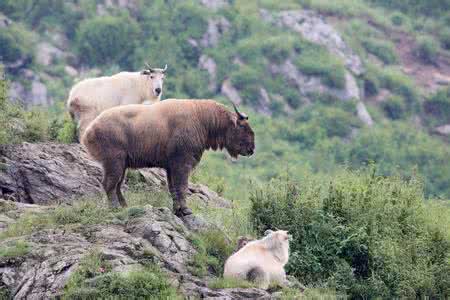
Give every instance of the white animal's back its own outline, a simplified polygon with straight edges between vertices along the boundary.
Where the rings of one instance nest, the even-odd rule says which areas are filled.
[[[224,277],[245,280],[249,280],[249,272],[254,272],[258,273],[260,287],[265,288],[272,282],[280,284],[284,284],[285,280],[285,275],[284,266],[287,262],[288,258],[288,249],[289,247],[287,231],[277,231],[262,239],[250,242],[237,252],[228,258],[224,267]]]

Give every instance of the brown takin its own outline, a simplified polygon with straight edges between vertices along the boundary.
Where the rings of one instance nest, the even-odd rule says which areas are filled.
[[[168,186],[174,202],[174,213],[178,216],[193,214],[186,204],[185,192],[188,186],[188,178],[192,170],[200,161],[204,151],[210,149],[215,150],[225,148],[232,157],[236,159],[239,155],[246,156],[251,156],[255,150],[254,133],[250,126],[246,115],[238,111],[234,105],[235,112],[231,112],[223,105],[212,100],[186,100],[170,99],[151,105],[130,105],[115,107],[103,112],[89,125],[81,140],[82,144],[86,147],[90,155],[102,165],[104,173],[103,186],[112,207],[126,206],[126,202],[121,192],[121,187],[126,169],[131,168],[160,167],[166,169]]]

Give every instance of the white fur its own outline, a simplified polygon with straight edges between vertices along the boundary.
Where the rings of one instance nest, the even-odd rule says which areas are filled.
[[[284,267],[288,261],[289,255],[289,236],[287,231],[280,231],[270,232],[267,236],[262,239],[250,242],[237,252],[228,258],[225,264],[224,271],[224,278],[232,278],[246,280],[248,274],[252,269],[257,268],[261,271],[260,277],[258,281],[260,288],[266,289],[272,283],[283,285],[287,282]]]
[[[154,69],[158,71],[151,74],[145,75],[140,72],[121,72],[115,75],[102,77],[85,79],[73,86],[70,92],[67,104],[69,112],[79,124],[80,136],[90,122],[103,111],[115,106],[131,104],[140,104],[144,102],[154,103],[160,100],[162,92],[158,95],[154,89],[159,88],[162,90],[164,74],[160,69]]]

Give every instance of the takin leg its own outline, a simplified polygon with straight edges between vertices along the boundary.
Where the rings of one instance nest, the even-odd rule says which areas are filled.
[[[263,289],[267,289],[269,287],[270,281],[269,274],[266,272],[260,267],[255,267],[251,268],[248,272],[246,276],[246,279],[251,282],[253,282],[257,284],[259,288]]]
[[[126,169],[124,167],[123,173],[118,184],[116,188],[116,194],[117,192],[119,202],[122,207],[127,207],[127,204],[125,199],[121,191],[121,187],[123,182],[125,178],[126,173]]]
[[[111,208],[118,208],[120,203],[119,196],[117,192],[118,186],[125,169],[124,162],[118,159],[111,159],[104,163],[103,164],[104,177],[103,178],[103,187],[105,191],[109,201]]]
[[[168,180],[169,190],[172,196],[173,200],[173,208],[175,216],[181,217],[192,214],[192,210],[187,207],[186,199],[185,195],[188,187],[188,179],[191,168],[186,164],[180,164],[171,168],[167,172],[168,176]]]

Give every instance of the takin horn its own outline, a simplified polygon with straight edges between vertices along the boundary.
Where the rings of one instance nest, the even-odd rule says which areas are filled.
[[[228,99],[232,104],[236,113],[240,118],[241,119],[243,119],[248,120],[248,116],[244,113],[239,112],[239,111],[236,106],[234,102],[229,99]]]

